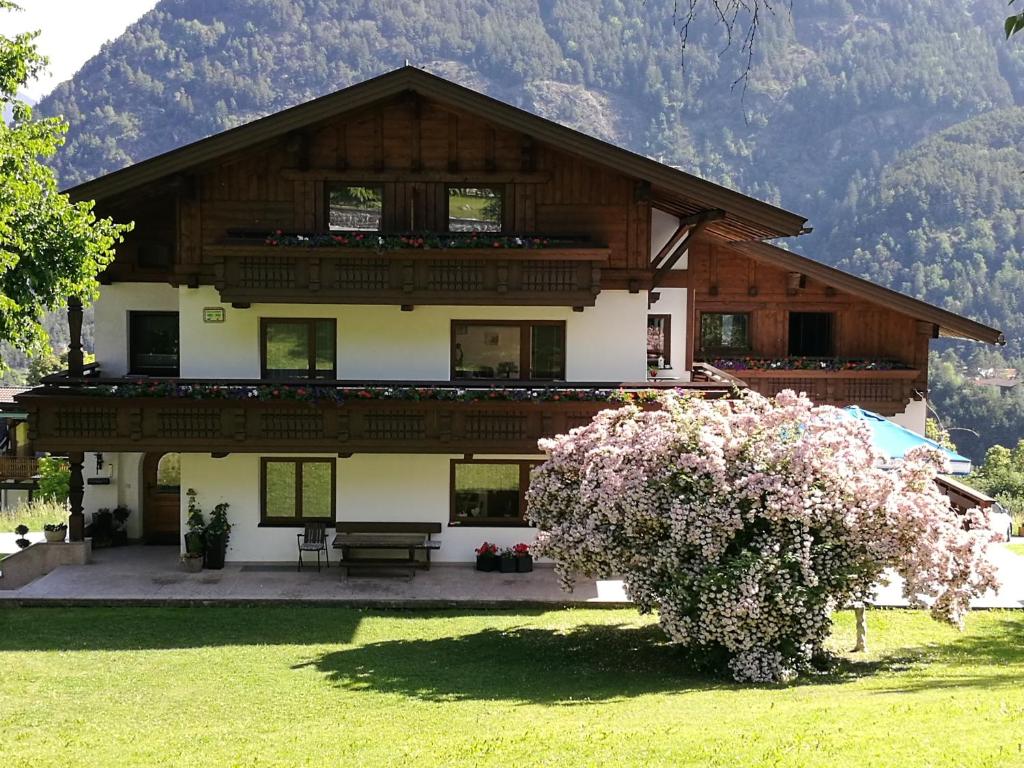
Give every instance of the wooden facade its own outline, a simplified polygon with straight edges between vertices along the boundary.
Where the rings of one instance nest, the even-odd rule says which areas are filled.
[[[386,289],[369,299],[375,303],[482,303],[592,305],[602,268],[614,274],[644,274],[650,258],[651,193],[649,185],[474,115],[412,94],[405,94],[219,159],[157,186],[140,196],[99,202],[101,213],[137,221],[104,280],[216,285],[226,300],[294,301],[285,289],[275,296],[265,291],[247,298],[239,273],[244,263],[279,262],[300,265],[315,257],[337,265],[370,263],[369,269],[385,273]],[[382,188],[382,232],[446,232],[448,225],[448,187],[453,184],[492,187],[502,190],[502,233],[578,238],[580,247],[500,251],[500,255],[440,249],[390,251],[271,247],[261,241],[239,246],[236,233],[326,233],[326,186],[334,181]],[[494,272],[482,280],[481,296],[469,296],[457,286],[434,288],[427,272],[453,262],[477,262],[479,270]],[[367,303],[368,292],[339,281],[328,287],[335,270],[325,269],[321,301]],[[525,289],[521,272],[531,272],[536,290]],[[499,268],[510,273],[504,281],[496,274]],[[405,279],[410,269],[423,279]],[[307,282],[303,273],[297,280],[304,290]]]
[[[788,320],[791,312],[828,313],[833,319],[834,357],[843,360],[876,361],[895,370],[770,370],[740,369],[732,372],[755,390],[770,397],[785,389],[805,392],[816,402],[845,406],[853,403],[889,416],[902,412],[910,401],[923,398],[927,391],[928,342],[937,334],[937,326],[791,270],[755,260],[727,244],[717,244],[702,240],[690,248],[688,268],[684,283],[690,286],[692,298],[689,347],[695,360],[711,362],[717,357],[700,349],[701,313],[742,313],[750,316],[750,348],[743,356],[761,360],[784,360],[791,355],[788,346]]]

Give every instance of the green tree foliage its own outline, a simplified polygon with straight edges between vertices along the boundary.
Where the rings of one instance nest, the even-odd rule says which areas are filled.
[[[968,483],[995,498],[1001,503],[1020,521],[1024,516],[1024,438],[1011,449],[997,444],[987,450],[983,464],[974,471],[967,479]]]
[[[0,124],[0,340],[31,353],[42,353],[51,348],[40,316],[64,303],[71,294],[89,300],[96,294],[96,275],[113,259],[113,247],[128,227],[94,216],[91,202],[71,203],[66,195],[58,193],[53,171],[41,161],[52,156],[60,145],[67,126],[58,118],[34,119],[31,108],[16,98],[17,90],[46,64],[33,45],[34,34],[25,34],[10,38],[0,35],[0,109],[11,111],[11,121]],[[16,8],[7,0],[0,0],[0,11]]]
[[[67,461],[58,457],[44,457],[39,460],[39,476],[37,497],[44,501],[64,502],[68,499],[70,488],[70,471]]]

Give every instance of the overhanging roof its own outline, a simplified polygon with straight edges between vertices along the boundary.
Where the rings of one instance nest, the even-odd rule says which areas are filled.
[[[734,249],[754,259],[806,275],[835,288],[885,306],[921,321],[930,323],[938,327],[942,336],[979,341],[994,344],[1006,344],[1003,332],[978,322],[840,270],[770,244],[758,243],[735,243]]]
[[[264,142],[407,91],[414,91],[438,102],[476,114],[503,127],[518,131],[581,157],[651,184],[653,200],[661,206],[683,210],[722,209],[727,214],[717,229],[730,241],[799,235],[804,229],[806,218],[605,142],[482,94],[412,66],[407,66],[128,166],[66,190],[74,200],[107,198],[127,193],[140,186],[171,175],[182,173],[235,151]]]

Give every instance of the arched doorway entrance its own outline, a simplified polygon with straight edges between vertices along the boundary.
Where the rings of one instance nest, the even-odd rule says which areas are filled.
[[[176,453],[150,453],[145,456],[143,463],[143,536],[147,544],[177,544],[180,540],[180,456]]]

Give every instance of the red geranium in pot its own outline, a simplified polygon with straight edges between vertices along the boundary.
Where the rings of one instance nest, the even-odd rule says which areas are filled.
[[[496,570],[498,566],[498,548],[496,544],[485,542],[475,550],[476,556],[476,568],[478,571],[491,572]]]
[[[518,543],[513,548],[513,553],[516,563],[516,571],[521,573],[528,572],[532,572],[533,568],[533,559],[528,545],[524,543]]]

